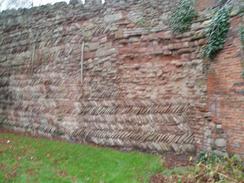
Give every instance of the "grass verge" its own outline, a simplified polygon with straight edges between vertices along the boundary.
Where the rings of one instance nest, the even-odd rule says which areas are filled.
[[[155,156],[138,152],[120,152],[112,149],[106,148],[95,147],[87,145],[71,144],[70,143],[33,138],[6,133],[2,133],[0,136],[0,183],[33,183],[68,183],[72,182],[77,183],[107,183],[112,182],[121,183],[148,182],[152,175],[162,171],[163,167],[161,162],[160,157]]]

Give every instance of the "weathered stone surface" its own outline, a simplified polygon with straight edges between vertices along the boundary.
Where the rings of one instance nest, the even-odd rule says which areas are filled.
[[[173,151],[180,153],[203,149],[209,150],[214,144],[221,150],[228,146],[234,152],[242,153],[244,144],[242,135],[243,129],[241,123],[244,118],[243,113],[242,84],[235,84],[231,82],[241,83],[238,73],[240,69],[239,58],[235,48],[238,44],[235,31],[229,31],[234,38],[232,44],[228,44],[230,48],[220,54],[218,61],[211,66],[220,77],[216,79],[214,75],[204,73],[205,61],[200,58],[201,48],[205,43],[204,28],[209,24],[209,19],[202,15],[193,24],[190,31],[179,35],[172,34],[167,23],[170,11],[176,4],[177,0],[151,1],[135,1],[107,0],[103,6],[100,1],[92,0],[83,5],[77,5],[78,1],[71,1],[72,6],[64,3],[33,8],[29,10],[9,11],[0,13],[0,117],[1,125],[7,128],[50,136],[60,136],[66,139],[91,142],[105,145],[144,149],[158,152]],[[227,137],[233,142],[233,147],[225,141]],[[231,125],[226,120],[232,120]],[[226,97],[223,93],[231,94]],[[221,124],[221,129],[217,124]]]
[[[113,14],[109,15],[105,15],[104,19],[105,23],[112,23],[117,21],[123,18],[123,16],[121,12],[120,12]]]
[[[74,5],[83,3],[81,1],[81,0],[70,0],[69,3],[69,4]]]
[[[219,147],[225,147],[226,145],[226,140],[222,138],[218,138],[220,139],[216,139],[215,142],[216,146]]]

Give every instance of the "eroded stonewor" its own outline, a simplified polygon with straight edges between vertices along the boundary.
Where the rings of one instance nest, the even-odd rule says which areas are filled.
[[[193,23],[191,28],[188,32],[178,35],[173,35],[168,26],[168,19],[171,10],[178,1],[167,0],[161,1],[115,1],[109,0],[103,4],[97,0],[83,4],[73,1],[69,4],[61,3],[19,10],[10,10],[0,13],[0,106],[1,126],[19,131],[26,131],[36,134],[50,136],[58,136],[72,141],[87,142],[111,146],[116,146],[141,149],[160,152],[175,152],[180,153],[211,149],[214,145],[219,151],[226,151],[226,147],[232,152],[243,153],[244,139],[240,137],[239,148],[233,149],[230,145],[226,145],[226,135],[233,134],[237,137],[241,136],[238,130],[234,133],[218,125],[223,121],[218,112],[222,108],[214,102],[219,94],[218,90],[211,91],[211,67],[210,74],[205,70],[206,62],[201,57],[201,48],[206,43],[204,29],[208,24],[211,13],[199,12],[199,16]],[[233,60],[239,60],[237,43],[224,49],[224,53],[233,48]],[[236,30],[232,25],[230,33],[233,41],[238,42]],[[233,15],[231,21],[239,22],[239,13]],[[243,105],[243,94],[236,101]],[[239,122],[244,119],[243,115],[240,111]],[[240,78],[234,77],[235,82],[241,82]]]

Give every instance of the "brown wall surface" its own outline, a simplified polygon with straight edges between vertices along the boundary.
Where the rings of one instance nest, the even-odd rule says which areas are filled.
[[[227,139],[227,151],[233,153],[237,153],[243,156],[244,154],[244,87],[244,78],[241,77],[241,73],[243,72],[243,68],[241,64],[243,58],[241,55],[241,44],[239,35],[240,21],[240,17],[234,17],[231,22],[231,29],[229,32],[228,38],[225,44],[224,50],[220,52],[220,53],[211,65],[209,70],[208,81],[208,90],[209,106],[209,110],[212,114],[215,125],[215,133],[214,134],[215,144],[220,147],[225,145],[225,141],[222,139]]]
[[[204,29],[209,21],[207,16],[200,16],[193,24],[190,31],[180,35],[173,35],[168,26],[168,15],[177,2],[172,0],[158,1],[129,1],[125,3],[121,2],[109,1],[104,5],[89,4],[72,6],[61,3],[33,8],[29,10],[7,11],[0,14],[0,114],[3,127],[21,131],[26,131],[36,134],[50,136],[59,136],[69,140],[81,142],[90,142],[98,144],[142,149],[161,152],[173,151],[181,153],[210,148],[221,134],[215,133],[215,124],[221,123],[224,128],[234,123],[228,123],[229,119],[235,120],[235,125],[225,133],[223,138],[228,141],[228,148],[232,152],[243,153],[243,137],[241,133],[228,139],[224,136],[235,132],[235,128],[243,122],[243,100],[238,97],[242,81],[238,74],[241,68],[238,61],[238,46],[224,49],[218,58],[228,57],[230,49],[234,55],[230,63],[221,59],[212,64],[208,75],[205,69],[205,62],[201,57],[201,48],[206,42],[204,36]],[[237,91],[230,100],[234,103],[227,102],[224,108],[212,101],[226,100],[217,92],[221,89],[217,86],[229,87],[227,91],[232,92]],[[230,74],[225,73],[229,78],[227,84],[218,74],[225,68]],[[226,110],[230,112],[216,117],[216,110]],[[212,110],[211,105],[216,105],[218,109]],[[218,81],[224,83],[219,85],[212,84]],[[232,148],[231,144],[233,140],[237,143]],[[237,42],[237,38],[229,40]],[[228,69],[229,64],[234,71]],[[237,117],[231,118],[231,113]],[[216,74],[211,74],[211,69]],[[81,48],[84,42],[84,50]]]

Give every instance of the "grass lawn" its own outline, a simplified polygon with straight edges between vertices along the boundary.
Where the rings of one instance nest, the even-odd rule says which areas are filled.
[[[162,171],[163,167],[159,157],[138,152],[121,152],[107,148],[103,148],[86,145],[72,144],[64,142],[52,141],[45,139],[39,139],[11,134],[3,133],[0,136],[0,183],[59,183],[67,183],[71,182],[80,183],[103,183],[121,183],[148,182],[150,177],[152,175]]]

